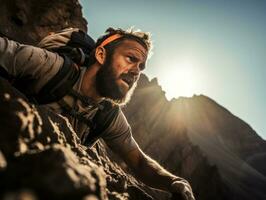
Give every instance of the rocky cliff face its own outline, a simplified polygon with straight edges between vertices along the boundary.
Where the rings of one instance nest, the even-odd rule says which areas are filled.
[[[117,165],[111,162],[105,154],[104,147],[98,144],[97,148],[89,149],[81,145],[80,141],[68,122],[65,118],[54,113],[41,106],[36,106],[29,104],[26,98],[6,81],[2,79],[0,81],[0,128],[1,132],[0,137],[0,199],[89,199],[93,200],[102,199],[153,199],[142,189],[143,185],[137,182],[134,178],[127,174]]]
[[[85,31],[87,30],[87,24],[86,20],[82,17],[81,7],[78,0],[40,0],[37,2],[33,0],[27,0],[23,1],[17,0],[1,0],[0,13],[1,13],[0,20],[0,33],[6,35],[15,40],[21,42],[28,44],[34,44],[39,41],[50,32],[60,30],[67,27],[77,27]]]
[[[266,167],[265,162],[266,144],[264,140],[258,136],[250,126],[208,97],[202,95],[189,98],[181,98],[167,101],[163,92],[156,79],[149,81],[147,77],[143,75],[129,105],[125,107],[125,112],[132,126],[135,138],[140,144],[143,149],[161,162],[166,167],[174,172],[191,180],[193,186],[196,190],[200,199],[217,199],[217,196],[222,197],[222,199],[265,199],[266,195],[263,188],[266,186],[265,171]],[[194,180],[200,180],[196,184]],[[203,196],[208,193],[208,197]]]
[[[26,98],[6,81],[1,78],[0,83],[0,161],[0,199],[30,199],[34,200],[39,199],[86,199],[90,200],[105,199],[154,199],[143,190],[151,191],[122,170],[118,165],[110,161],[106,155],[104,146],[99,143],[95,148],[89,149],[81,145],[80,141],[66,120],[66,119],[51,112],[42,106],[35,106],[29,103]],[[37,2],[32,0],[21,1],[15,0],[2,0],[0,8],[0,35],[4,35],[17,41],[28,44],[35,44],[45,35],[52,31],[56,31],[70,26],[77,27],[86,31],[86,21],[82,16],[81,7],[77,0],[41,0]]]

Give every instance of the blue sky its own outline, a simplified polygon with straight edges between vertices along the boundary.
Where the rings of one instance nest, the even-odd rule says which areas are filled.
[[[255,131],[265,139],[266,135],[266,108],[265,104],[266,96],[265,82],[266,70],[266,1],[262,0],[166,0],[162,1],[156,0],[117,0],[113,1],[103,0],[81,0],[84,14],[88,22],[88,32],[95,39],[111,26],[125,28],[133,26],[142,30],[151,32],[154,45],[153,54],[144,73],[150,78],[157,77],[166,93],[168,99],[180,96],[191,96],[195,94],[204,94],[213,99],[252,126]]]

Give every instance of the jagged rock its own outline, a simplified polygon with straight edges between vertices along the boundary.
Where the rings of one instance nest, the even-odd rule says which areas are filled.
[[[68,148],[64,147],[61,145],[53,145],[46,147],[43,151],[37,152],[29,152],[19,156],[12,162],[10,164],[6,170],[2,178],[5,182],[3,187],[11,188],[16,187],[18,188],[22,186],[25,187],[30,188],[43,199],[62,199],[66,198],[75,199],[80,199],[89,194],[95,194],[102,200],[106,195],[105,184],[106,184],[104,179],[105,175],[102,169],[89,161],[85,165],[81,165],[77,156]]]
[[[87,24],[86,20],[82,16],[81,7],[78,0],[40,0],[37,2],[33,0],[27,0],[23,1],[17,0],[1,0],[1,4],[0,11],[1,14],[0,19],[0,33],[1,33],[17,41],[24,43],[31,44],[35,44],[42,38],[52,31],[57,31],[67,27],[77,27],[85,31],[87,30]]]
[[[3,196],[3,200],[37,200],[36,196],[34,195],[32,191],[25,189],[21,190],[20,190],[16,192],[11,192],[7,193]]]
[[[0,150],[0,172],[4,170],[5,170],[5,169],[7,166],[7,162],[2,152]]]
[[[0,81],[0,110],[1,114],[0,119],[1,122],[0,127],[1,131],[0,138],[0,170],[0,193],[2,198],[10,192],[17,191],[26,187],[35,194],[37,199],[81,199],[85,198],[90,199],[145,199],[149,200],[153,199],[142,189],[142,184],[138,183],[134,178],[124,172],[118,165],[111,162],[106,156],[103,145],[98,145],[98,152],[95,148],[89,149],[81,145],[80,141],[68,122],[67,119],[52,112],[44,106],[38,106],[28,103],[27,98],[14,88],[6,81],[2,79]]]

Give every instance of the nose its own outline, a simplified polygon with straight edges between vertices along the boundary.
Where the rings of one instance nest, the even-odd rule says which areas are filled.
[[[132,75],[137,76],[139,76],[141,70],[140,69],[140,64],[136,64],[133,66],[132,67],[129,71]]]

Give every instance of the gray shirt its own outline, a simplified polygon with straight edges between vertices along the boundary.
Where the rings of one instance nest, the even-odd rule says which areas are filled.
[[[63,66],[64,60],[60,55],[40,48],[22,44],[0,37],[0,65],[8,74],[13,76],[16,78],[30,77],[32,80],[32,84],[30,89],[32,94],[37,94],[42,88],[61,68]],[[138,147],[138,146],[132,135],[131,129],[121,109],[119,109],[119,113],[113,120],[110,125],[101,136],[108,146],[115,152],[121,155],[124,155]],[[80,112],[85,112],[86,117],[93,118],[98,108],[92,108],[85,106],[78,100],[72,99],[74,98],[67,95],[63,99],[71,106],[76,106]],[[69,120],[77,134],[81,138],[87,132],[89,127],[84,123],[70,117]],[[83,68],[78,81],[73,87],[73,89],[79,92],[84,73],[87,68]],[[59,104],[57,102],[46,105],[57,113],[62,113],[62,110]]]

